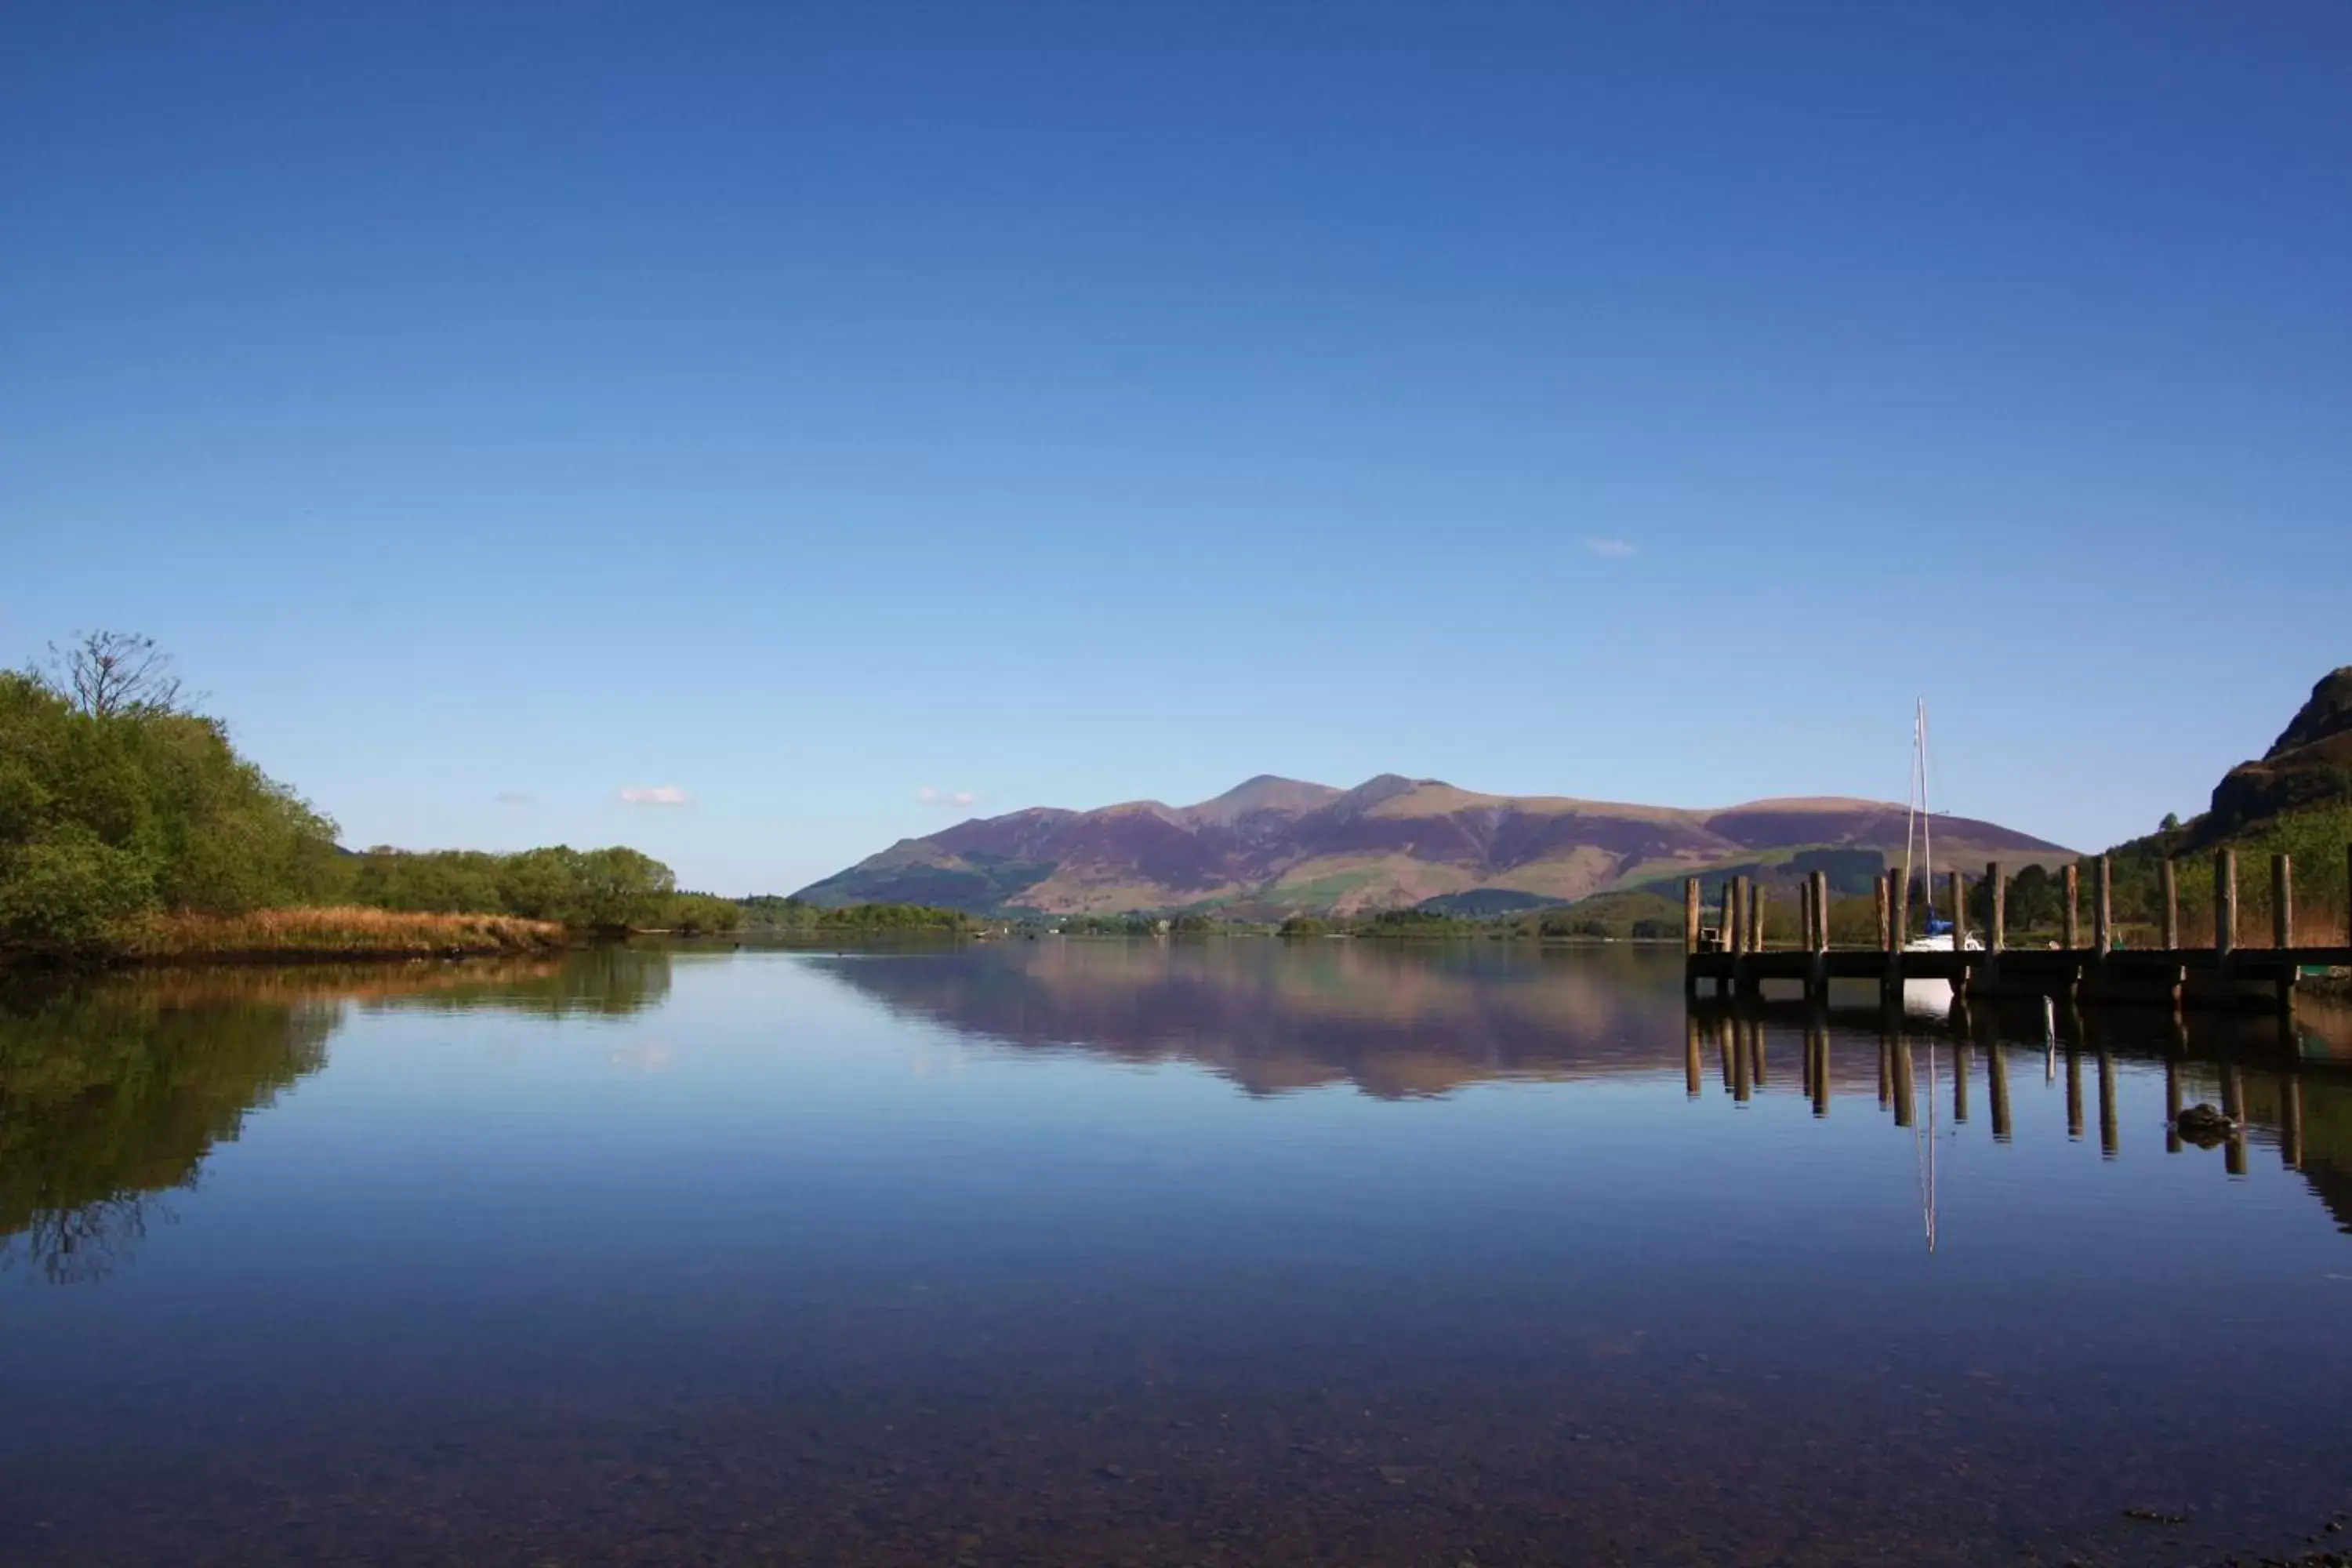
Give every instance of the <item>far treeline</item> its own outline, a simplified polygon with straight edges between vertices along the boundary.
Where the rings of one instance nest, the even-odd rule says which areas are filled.
[[[341,850],[333,822],[236,752],[221,721],[192,710],[166,658],[145,637],[97,632],[54,657],[49,668],[0,673],[0,950],[58,956],[326,949],[398,952],[551,944],[568,931],[658,927],[692,931],[732,930],[742,919],[733,901],[677,889],[670,868],[634,849],[552,847],[509,854]],[[353,911],[409,911],[404,921],[357,917]]]
[[[942,932],[965,935],[982,929],[987,922],[964,911],[930,906],[898,903],[866,903],[835,907],[824,906],[792,897],[757,895],[736,901],[747,931],[780,937],[876,936]]]

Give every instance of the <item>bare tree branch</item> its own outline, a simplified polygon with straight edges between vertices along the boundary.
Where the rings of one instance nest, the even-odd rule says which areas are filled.
[[[82,634],[66,651],[50,645],[53,666],[68,696],[84,711],[97,717],[135,712],[180,712],[183,690],[169,655],[161,651],[152,638],[131,633],[98,631]]]

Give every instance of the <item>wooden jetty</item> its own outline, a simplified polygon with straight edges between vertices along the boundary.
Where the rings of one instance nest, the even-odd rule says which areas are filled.
[[[1826,1003],[1832,980],[1874,982],[1886,1004],[1899,1003],[1906,981],[1945,981],[1958,995],[2046,995],[2074,1001],[2293,1008],[2297,979],[2308,970],[2352,966],[2352,930],[2343,945],[2294,946],[2293,863],[2285,854],[2273,857],[2271,944],[2249,947],[2240,942],[2235,853],[2225,848],[2216,855],[2211,945],[2183,945],[2173,865],[2163,866],[2161,944],[2139,949],[2122,945],[2113,913],[2111,867],[2106,856],[2095,858],[2091,941],[2084,942],[2079,915],[2079,867],[2066,867],[2063,942],[2049,948],[2009,947],[2005,931],[2006,882],[1998,861],[1983,869],[1991,889],[1990,923],[1979,932],[1969,931],[1967,876],[1960,870],[1927,874],[1927,889],[1948,893],[1952,949],[1906,952],[1911,886],[1901,870],[1890,870],[1876,885],[1878,942],[1871,947],[1832,947],[1829,939],[1829,896],[1825,873],[1814,870],[1801,886],[1800,929],[1790,945],[1767,945],[1762,888],[1749,877],[1734,877],[1722,883],[1713,928],[1706,926],[1700,879],[1685,879],[1685,993],[1696,1000],[1706,984],[1717,998],[1759,998],[1769,982],[1796,983],[1808,1001]],[[2352,886],[2352,852],[2347,852],[2347,886]]]

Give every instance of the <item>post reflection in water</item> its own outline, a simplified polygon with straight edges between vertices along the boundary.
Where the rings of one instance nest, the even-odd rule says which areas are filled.
[[[1700,1037],[1701,1024],[1697,1016],[1694,1013],[1685,1020],[1685,1073],[1686,1099],[1696,1100],[1702,1095],[1702,1059]]]
[[[2243,1069],[2233,1058],[2224,1065],[2221,1079],[2222,1112],[2231,1120],[2232,1129],[2225,1142],[2225,1165],[2229,1174],[2242,1176],[2247,1173],[2246,1110]]]
[[[1815,1021],[1810,1026],[1809,1058],[1811,1063],[1811,1098],[1813,1116],[1817,1119],[1825,1119],[1829,1116],[1832,1093],[1832,1070],[1829,1031],[1825,1022]]]
[[[2116,1157],[2119,1147],[2119,1131],[2115,1058],[2110,1051],[2103,1048],[2097,1054],[2098,1111],[2103,1158],[2111,1160]]]
[[[2166,1147],[2168,1153],[2181,1153],[2183,1143],[2179,1128],[2179,1119],[2184,1107],[2179,1062],[2175,1053],[2168,1052],[2164,1067],[2164,1078],[2166,1117]]]
[[[2012,1141],[2013,1128],[2006,1052],[1997,1043],[1987,1049],[1988,1089],[1994,1140],[2001,1144]]]
[[[2252,1131],[2273,1126],[2284,1169],[2299,1172],[2307,1168],[2309,1079],[2298,1064],[2308,1054],[2323,1061],[2352,1061],[2352,1027],[2316,1036],[2305,1029],[2279,1033],[2268,1019],[2216,1020],[2218,1061],[2210,1058],[2210,1089],[2236,1130],[2219,1142],[2225,1173],[2244,1176]],[[1948,1032],[1953,1051],[1952,1125],[1955,1133],[1972,1120],[1972,1080],[1979,1054],[1984,1063],[1994,1143],[2011,1143],[2017,1132],[2009,1060],[2010,1049],[1992,1009],[1956,1006],[1940,1031],[1919,1016],[1899,1026],[1882,1012],[1877,1017],[1877,1078],[1881,1107],[1895,1127],[1916,1131],[1921,1048],[1933,1053]],[[2054,1054],[2063,1053],[2063,1112],[2066,1138],[2080,1142],[2086,1131],[2085,1053],[2094,1058],[2100,1153],[2104,1163],[2124,1159],[2125,1081],[2135,1030],[2123,1019],[2070,1010],[2065,1018],[2081,1032],[2081,1043],[2061,1035],[2047,1059],[2049,1084],[2061,1087]],[[2137,1042],[2151,1085],[2160,1079],[2165,1115],[2164,1152],[2177,1155],[2186,1148],[2178,1120],[2190,1091],[2191,1042],[2177,1014],[2164,1028],[2147,1031]],[[1801,1016],[1801,1087],[1816,1119],[1826,1117],[1833,1090],[1829,1041],[1835,1011],[1808,1003]],[[1746,1062],[1750,1049],[1759,1059],[1771,1005],[1748,1003],[1746,1011],[1717,1016],[1717,1025],[1746,1044],[1727,1063]],[[2249,1097],[2247,1070],[2236,1052],[2267,1050],[2281,1068],[2254,1075],[2259,1101]],[[1760,1072],[1742,1078],[1731,1071],[1726,1091],[1743,1100],[1767,1089]]]

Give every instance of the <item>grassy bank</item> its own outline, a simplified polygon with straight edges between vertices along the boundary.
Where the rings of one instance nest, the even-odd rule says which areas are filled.
[[[411,912],[357,907],[269,909],[232,915],[162,912],[146,914],[124,924],[112,955],[136,962],[164,963],[261,960],[392,959],[528,953],[559,949],[566,943],[566,929],[559,923],[502,915]]]

